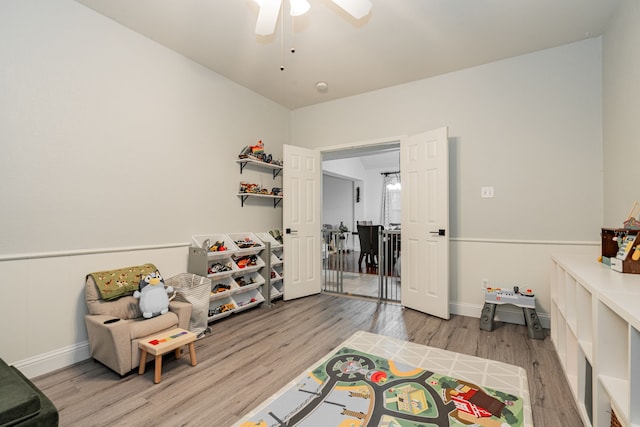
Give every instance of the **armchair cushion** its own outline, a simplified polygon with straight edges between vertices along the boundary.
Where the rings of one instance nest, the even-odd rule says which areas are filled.
[[[89,314],[94,315],[107,315],[119,318],[123,320],[141,318],[142,314],[139,307],[139,300],[131,296],[124,296],[115,300],[107,301],[102,299],[93,275],[88,275],[86,279],[86,300]]]
[[[168,311],[167,315],[156,316],[156,317],[149,319],[141,318],[136,320],[132,320],[129,325],[129,335],[132,340],[141,338],[155,334],[160,331],[177,327],[178,323],[178,318],[176,314]]]

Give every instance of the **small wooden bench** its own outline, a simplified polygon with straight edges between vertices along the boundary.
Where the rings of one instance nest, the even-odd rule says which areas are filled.
[[[147,337],[139,341],[140,357],[139,374],[144,374],[146,367],[146,362],[147,354],[155,355],[155,368],[154,383],[158,384],[161,380],[162,362],[162,356],[170,351],[175,350],[175,355],[176,359],[180,359],[182,346],[187,345],[189,346],[191,365],[196,366],[197,362],[194,343],[197,338],[195,334],[180,328],[176,328],[169,331]]]

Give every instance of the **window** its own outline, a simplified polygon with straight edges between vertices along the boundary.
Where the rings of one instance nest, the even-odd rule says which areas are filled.
[[[381,221],[386,229],[393,228],[401,223],[401,184],[399,172],[393,172],[391,173],[385,172],[383,182],[382,208],[381,215]]]

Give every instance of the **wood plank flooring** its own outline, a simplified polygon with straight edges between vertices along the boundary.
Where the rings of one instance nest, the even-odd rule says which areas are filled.
[[[148,366],[146,374],[139,376],[135,371],[123,378],[97,362],[88,360],[34,379],[34,383],[43,390],[59,409],[61,426],[229,426],[254,407],[277,391],[356,331],[363,330],[431,346],[509,363],[525,368],[528,375],[534,423],[539,427],[570,427],[582,425],[565,378],[549,337],[544,340],[530,340],[525,326],[498,323],[494,332],[480,331],[478,318],[455,316],[446,321],[392,304],[378,304],[369,300],[321,294],[296,300],[276,303],[272,309],[258,307],[211,324],[212,332],[196,342],[198,366],[190,367],[188,353],[176,361],[172,353],[166,356],[163,363],[162,382],[153,384],[153,366]]]

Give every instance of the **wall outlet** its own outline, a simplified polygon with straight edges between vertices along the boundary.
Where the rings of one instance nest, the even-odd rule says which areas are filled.
[[[489,287],[489,280],[485,278],[481,280],[482,284],[482,289],[485,290]]]

